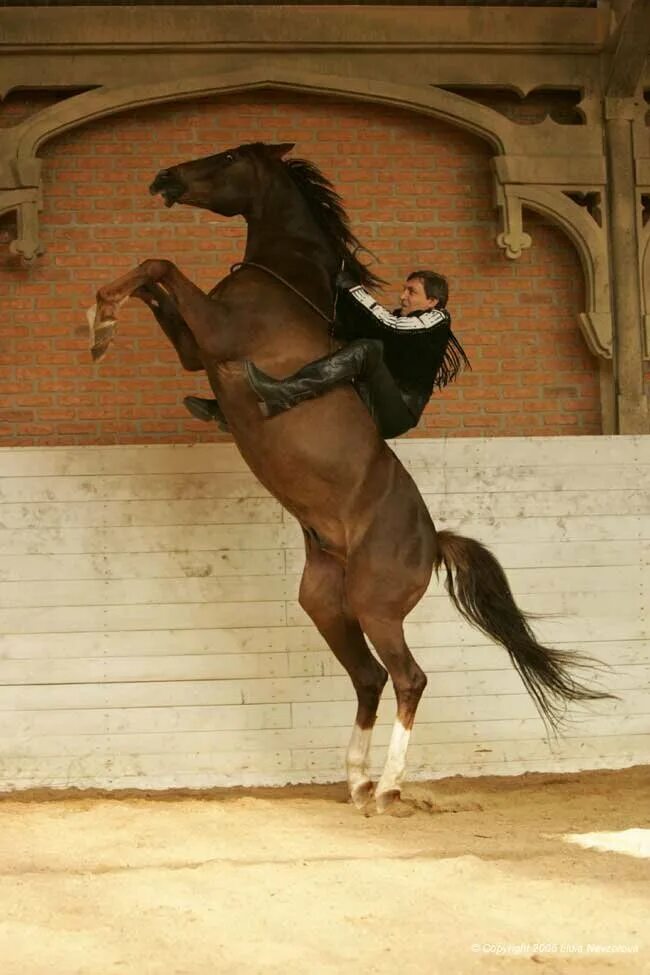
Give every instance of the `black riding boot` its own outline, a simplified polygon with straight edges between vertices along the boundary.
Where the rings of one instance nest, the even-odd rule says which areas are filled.
[[[226,419],[220,408],[216,399],[207,399],[191,396],[187,396],[183,401],[185,406],[192,416],[205,422],[216,421],[220,429],[226,433],[230,432]]]
[[[262,401],[262,409],[269,418],[306,400],[315,398],[344,382],[356,380],[356,387],[374,419],[383,438],[392,438],[413,427],[417,422],[421,409],[414,414],[383,360],[383,344],[378,340],[363,339],[354,341],[332,354],[310,363],[285,380],[277,380],[263,373],[251,362],[246,363],[249,382]]]
[[[355,379],[368,380],[383,360],[383,349],[381,341],[361,339],[353,342],[331,354],[308,364],[292,375],[282,380],[275,379],[262,372],[249,360],[245,364],[250,384],[262,402],[262,410],[268,418],[287,410],[306,400],[315,398],[343,383]]]

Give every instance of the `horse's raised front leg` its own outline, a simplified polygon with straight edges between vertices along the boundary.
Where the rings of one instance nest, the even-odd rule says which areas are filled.
[[[178,357],[183,368],[188,371],[201,371],[204,367],[196,341],[193,335],[169,294],[158,284],[146,284],[132,293],[134,297],[140,299],[152,312],[162,330],[176,350]]]
[[[140,299],[152,312],[162,330],[174,347],[183,368],[188,371],[203,371],[205,367],[196,341],[191,331],[177,309],[172,298],[160,284],[144,285],[133,293],[133,297]],[[222,432],[229,433],[230,429],[216,399],[205,399],[193,396],[186,396],[183,401],[186,408],[192,416],[205,422],[216,422]]]
[[[372,655],[358,623],[344,607],[344,568],[331,556],[321,550],[315,541],[305,533],[307,560],[301,583],[299,598],[300,604],[313,621],[335,655],[350,676],[357,695],[358,705],[356,718],[347,752],[346,763],[348,786],[351,799],[357,808],[363,809],[372,797],[373,787],[367,768],[372,735],[380,699],[388,674]]]
[[[193,336],[198,348],[206,349],[218,358],[218,335],[214,325],[219,313],[215,303],[171,262],[164,260],[148,260],[110,284],[98,289],[93,321],[89,322],[91,326],[92,352],[93,358],[98,359],[104,355],[113,339],[117,322],[119,307],[126,299],[140,289],[161,283],[171,295],[178,311]]]

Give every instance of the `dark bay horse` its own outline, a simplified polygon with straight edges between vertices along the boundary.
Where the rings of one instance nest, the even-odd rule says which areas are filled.
[[[243,264],[206,295],[169,260],[149,260],[97,292],[94,357],[103,355],[111,341],[120,303],[133,294],[149,305],[187,370],[205,370],[237,445],[256,477],[303,526],[307,560],[298,595],[300,602],[350,676],[358,698],[356,720],[347,754],[347,777],[352,801],[361,809],[374,797],[380,812],[398,798],[415,713],[427,680],[405,643],[403,622],[427,589],[433,568],[445,567],[448,593],[464,618],[504,646],[544,719],[555,727],[565,702],[610,697],[575,680],[570,670],[588,661],[539,644],[514,600],[501,565],[481,543],[446,530],[437,531],[415,483],[380,436],[357,391],[348,383],[271,419],[264,419],[241,362],[249,360],[278,379],[335,349],[328,326],[334,299],[333,279],[342,264],[370,288],[378,281],[354,256],[358,245],[336,192],[316,167],[303,161],[283,158],[293,146],[255,143],[159,171],[150,189],[170,206],[177,203],[203,208],[225,216],[243,215],[249,228]],[[397,714],[384,768],[375,791],[368,773],[368,753],[379,700],[389,674],[396,694]]]

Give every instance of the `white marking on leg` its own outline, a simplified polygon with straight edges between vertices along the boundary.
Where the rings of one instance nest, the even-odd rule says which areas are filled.
[[[396,790],[400,790],[401,782],[406,766],[406,758],[411,731],[404,728],[399,718],[394,724],[386,763],[377,787],[377,796]]]
[[[350,794],[354,797],[354,792],[367,785],[369,781],[367,766],[372,734],[372,729],[362,729],[355,723],[349,744],[346,759],[347,776]]]
[[[97,303],[87,309],[86,313],[86,317],[90,331],[94,330],[97,317]]]

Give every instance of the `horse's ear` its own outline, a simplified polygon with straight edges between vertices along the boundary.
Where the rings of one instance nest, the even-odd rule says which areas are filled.
[[[279,144],[273,144],[266,146],[275,158],[281,159],[295,147],[295,143],[283,143]]]

